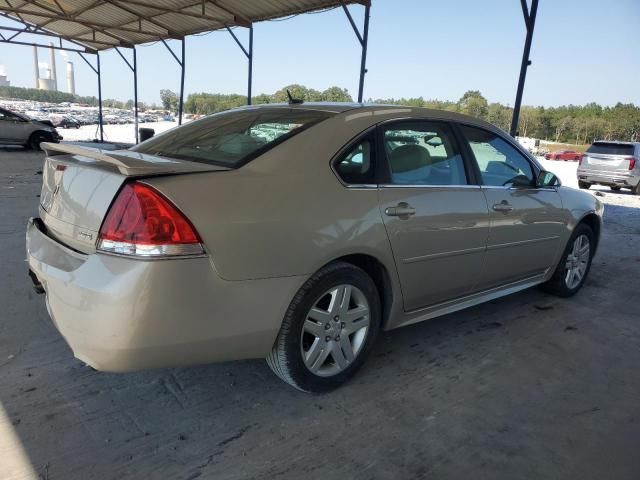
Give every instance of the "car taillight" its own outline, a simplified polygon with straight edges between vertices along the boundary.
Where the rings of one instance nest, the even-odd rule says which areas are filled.
[[[140,183],[126,183],[119,193],[109,210],[100,230],[97,249],[104,252],[147,257],[158,257],[182,255],[195,255],[204,253],[199,235],[188,220],[171,202],[150,186]]]
[[[629,165],[628,169],[631,170],[635,169],[636,161],[635,157],[628,157],[627,160],[629,160]]]

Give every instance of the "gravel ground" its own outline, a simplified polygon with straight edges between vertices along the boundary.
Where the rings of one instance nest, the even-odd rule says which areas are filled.
[[[321,397],[296,392],[275,378],[262,360],[120,375],[94,372],[75,359],[48,318],[42,297],[33,293],[24,262],[24,232],[27,218],[36,212],[41,179],[42,156],[8,148],[0,152],[0,479],[207,479],[335,478],[352,479],[636,479],[640,478],[640,374],[640,329],[637,300],[640,265],[640,197],[605,192],[606,218],[601,246],[584,289],[573,299],[557,299],[533,289],[424,323],[382,334],[370,360],[351,384]],[[568,185],[572,164],[550,162]]]

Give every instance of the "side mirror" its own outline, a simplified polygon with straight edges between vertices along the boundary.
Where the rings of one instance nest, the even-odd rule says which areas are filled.
[[[542,170],[537,177],[536,186],[540,188],[548,188],[561,186],[561,181],[556,175],[551,172],[546,171]]]

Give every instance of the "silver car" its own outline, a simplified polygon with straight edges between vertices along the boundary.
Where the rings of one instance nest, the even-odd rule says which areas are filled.
[[[335,388],[354,374],[371,350],[378,332],[430,319],[540,284],[555,295],[570,296],[582,288],[600,237],[603,204],[593,195],[565,187],[504,132],[482,121],[453,113],[416,108],[338,104],[252,106],[209,116],[169,131],[126,151],[108,151],[47,144],[39,217],[29,221],[26,245],[30,273],[38,290],[44,293],[51,318],[79,359],[98,369],[115,372],[251,358],[264,358],[279,377],[301,390],[319,392]]]
[[[29,117],[1,108],[0,109],[0,144],[13,145],[21,145],[36,150],[40,150],[40,144],[44,142],[58,142],[63,139],[54,126],[49,122],[44,122],[28,118]]]
[[[587,189],[594,184],[606,185],[615,191],[625,188],[631,189],[633,193],[640,195],[640,142],[597,141],[590,146],[580,161],[577,172],[579,187],[583,189]]]

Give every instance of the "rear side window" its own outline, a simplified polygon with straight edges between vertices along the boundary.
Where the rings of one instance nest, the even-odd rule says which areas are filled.
[[[611,142],[594,142],[588,149],[586,153],[598,154],[619,155],[623,155],[630,156],[634,155],[634,145],[628,144],[623,144]]]
[[[383,134],[383,144],[389,167],[391,183],[397,185],[430,185],[435,186],[458,185],[467,185],[467,179],[463,159],[458,149],[451,130],[448,125],[436,122],[424,121],[413,121],[396,123],[386,127]]]
[[[375,184],[374,153],[374,142],[370,139],[363,139],[356,144],[351,148],[334,163],[334,169],[344,183],[352,185]]]
[[[299,109],[275,108],[258,108],[232,111],[212,115],[176,128],[135,146],[131,150],[143,153],[234,168],[239,167],[302,131],[335,114],[331,112]]]

